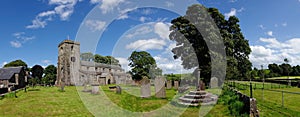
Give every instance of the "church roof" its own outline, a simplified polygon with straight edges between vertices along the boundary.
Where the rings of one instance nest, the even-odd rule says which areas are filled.
[[[18,67],[14,67],[0,68],[0,80],[8,80],[12,78],[14,74],[19,73],[20,73],[23,68],[22,66]]]
[[[109,68],[119,70],[123,70],[120,66],[116,65],[112,65],[100,63],[93,62],[87,61],[82,61],[80,62],[82,66],[94,67]]]

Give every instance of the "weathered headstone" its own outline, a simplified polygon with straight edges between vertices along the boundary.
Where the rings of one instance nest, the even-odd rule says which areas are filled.
[[[100,85],[95,83],[91,85],[92,87],[91,95],[92,94],[99,94],[99,87]]]
[[[218,78],[214,77],[212,77],[210,81],[210,88],[217,88],[218,86]]]
[[[116,94],[121,94],[122,90],[120,86],[116,86]]]
[[[151,95],[151,91],[150,87],[151,89],[150,80],[146,77],[144,77],[141,81],[141,97],[144,98],[149,98]]]
[[[179,85],[179,81],[174,81],[174,89],[178,89]]]
[[[155,96],[158,98],[166,98],[165,83],[165,78],[163,77],[159,77],[155,78]]]
[[[171,89],[172,87],[172,85],[171,80],[167,80],[167,89]]]

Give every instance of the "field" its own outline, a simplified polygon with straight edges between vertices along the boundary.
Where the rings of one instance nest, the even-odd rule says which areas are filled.
[[[167,99],[159,99],[152,97],[148,99],[144,99],[133,96],[131,91],[138,89],[134,87],[130,89],[125,87],[121,95],[113,92],[109,90],[108,86],[101,87],[100,95],[92,95],[89,93],[81,92],[82,87],[78,88],[74,87],[65,87],[65,92],[59,91],[57,87],[43,87],[29,88],[28,92],[20,91],[17,94],[18,98],[14,98],[13,94],[8,95],[4,98],[0,99],[0,116],[10,117],[11,116],[87,116],[85,117],[94,116],[172,116],[176,115],[187,116],[199,116],[199,107],[191,107],[187,108],[179,107],[175,107],[172,103],[173,96],[177,96],[175,90],[167,90]],[[221,116],[230,116],[229,112],[226,105],[218,104],[213,107],[207,106],[201,108],[201,112],[205,112],[212,108],[212,110],[206,116],[210,117]]]
[[[299,116],[300,114],[300,107],[299,109],[300,101],[300,92],[299,95],[300,89],[300,88],[285,86],[287,85],[282,85],[266,83],[264,84],[265,90],[262,90],[262,83],[256,82],[252,83],[257,85],[255,90],[253,84],[253,97],[257,99],[258,107],[260,111],[260,115],[265,117],[278,116]],[[240,91],[247,95],[250,95],[250,89],[244,85],[241,85],[235,84],[239,90]],[[236,83],[249,85],[249,82],[243,82],[237,82]],[[272,90],[271,88],[272,85]]]

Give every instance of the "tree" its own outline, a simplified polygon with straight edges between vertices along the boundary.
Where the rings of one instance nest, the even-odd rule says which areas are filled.
[[[92,61],[94,56],[91,52],[87,52],[85,53],[81,53],[80,57],[82,61]]]
[[[151,78],[150,74],[149,74],[151,67],[156,67],[156,62],[155,60],[148,52],[144,51],[139,51],[141,52],[134,51],[128,59],[130,63],[129,62],[129,66],[133,69],[131,69],[130,74],[132,75],[132,79],[136,80],[140,80],[144,77],[147,76],[145,77]]]
[[[57,68],[53,65],[49,65],[45,68],[44,72],[45,74],[43,78],[42,79],[42,83],[53,85],[55,83],[57,74]]]
[[[119,65],[120,66],[119,62],[120,61],[111,56],[106,56],[106,57],[108,61],[107,65],[108,64],[113,65]]]
[[[4,65],[4,67],[13,67],[22,66],[26,68],[27,70],[27,64],[23,61],[19,59],[20,60],[17,60],[10,62],[9,63]]]
[[[34,65],[36,66],[33,66],[31,70],[32,74],[32,76],[35,78],[39,78],[37,79],[41,80],[44,73],[44,68],[43,67],[39,65]]]
[[[170,40],[176,41],[176,47],[172,49],[173,54],[175,59],[181,58],[183,67],[186,69],[197,67],[201,68],[201,77],[203,77],[205,83],[209,82],[211,75],[211,57],[222,56],[217,51],[213,51],[208,49],[207,45],[214,45],[210,48],[218,47],[218,40],[213,36],[219,34],[212,34],[214,29],[212,29],[213,25],[205,19],[205,13],[203,13],[202,5],[192,5],[187,9],[186,15],[176,18],[171,21],[172,25],[171,27]],[[238,18],[232,15],[227,21],[225,18],[216,8],[205,8],[214,21],[217,26],[217,28],[221,35],[225,46],[227,65],[226,78],[235,79],[246,77],[248,72],[251,70],[252,63],[249,60],[249,55],[251,51],[248,41],[244,37],[241,31]],[[196,60],[190,57],[194,52],[196,55]],[[197,29],[193,24],[199,25],[202,29]],[[197,22],[192,22],[186,19],[190,19]],[[202,35],[206,35],[209,34],[207,38]],[[208,34],[205,34],[199,32],[204,32]]]
[[[98,63],[102,63],[107,64],[109,60],[105,57],[98,54],[97,54],[95,55],[94,56],[94,62]]]

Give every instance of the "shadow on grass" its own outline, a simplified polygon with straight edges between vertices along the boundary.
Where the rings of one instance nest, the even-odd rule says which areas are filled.
[[[29,89],[26,91],[40,91],[40,89]]]

